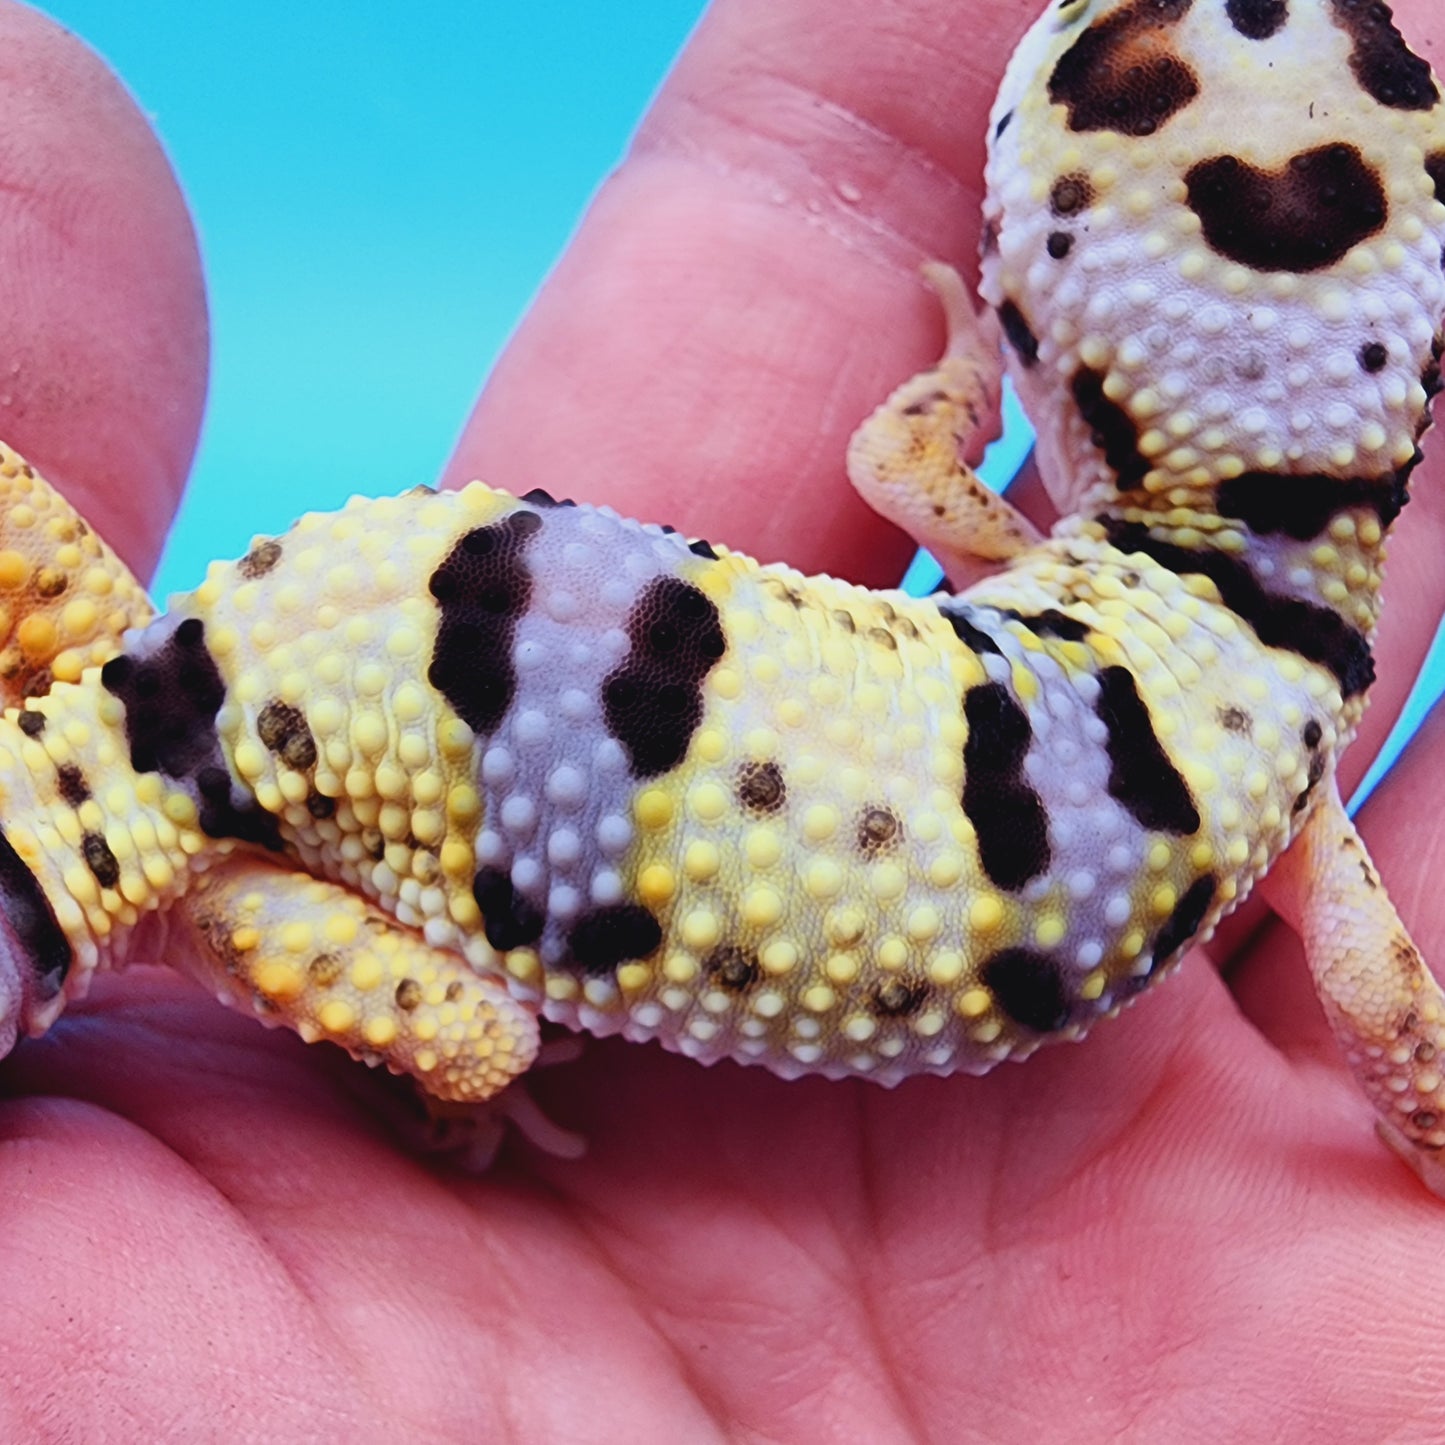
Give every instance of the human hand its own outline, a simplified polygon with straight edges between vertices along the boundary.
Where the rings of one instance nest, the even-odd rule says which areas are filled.
[[[982,1079],[918,1080],[889,1093],[863,1083],[794,1082],[609,1040],[532,1085],[553,1117],[589,1138],[588,1157],[565,1163],[513,1146],[485,1179],[464,1179],[401,1148],[377,1116],[389,1082],[220,1009],[186,983],[151,970],[104,981],[44,1039],[23,1045],[3,1067],[0,1158],[5,1439],[708,1439],[1361,1439],[1444,1434],[1435,1259],[1441,1206],[1383,1152],[1323,1026],[1294,943],[1275,926],[1225,956],[1227,983],[1203,958],[1087,1041]],[[896,579],[909,548],[869,518],[842,483],[843,447],[854,423],[939,344],[937,310],[915,275],[926,254],[966,262],[975,253],[984,119],[1002,63],[1037,1],[724,0],[714,9],[489,387],[448,475],[587,498],[799,565],[882,583]],[[2,7],[0,58],[15,95],[0,153],[0,338],[26,362],[0,426],[137,566],[153,555],[188,461],[199,407],[205,321],[188,223],[142,124],[92,63],[29,12]],[[1373,722],[1348,759],[1358,777],[1441,614],[1440,448],[1420,470],[1393,555]],[[1426,734],[1365,815],[1380,865],[1428,957],[1445,957],[1445,929],[1430,891],[1433,780],[1445,738]],[[1397,15],[1418,50],[1445,28],[1420,0]],[[76,215],[94,223],[80,249],[53,240]]]

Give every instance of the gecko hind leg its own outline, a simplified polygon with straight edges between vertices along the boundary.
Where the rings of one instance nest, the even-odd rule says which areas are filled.
[[[997,335],[979,317],[956,270],[931,262],[922,271],[943,305],[948,338],[943,358],[933,367],[904,382],[858,429],[849,443],[847,462],[849,480],[874,510],[898,526],[934,555],[956,588],[985,571],[980,563],[1006,561],[1040,540],[1039,531],[1008,502],[987,487],[974,469],[987,443],[1000,433],[1000,367]]]
[[[233,1005],[252,1012],[265,1023],[290,1027],[308,1042],[328,1039],[355,1057],[413,1077],[429,1097],[467,1106],[489,1100],[534,1063],[539,1045],[537,1019],[496,979],[478,972],[461,955],[437,948],[343,887],[251,857],[237,856],[198,876],[172,923],[173,959]]]
[[[1434,1194],[1445,1197],[1445,992],[1429,970],[1390,901],[1366,849],[1332,786],[1315,808],[1295,844],[1303,882],[1300,930],[1316,987],[1332,1031],[1351,1068],[1377,1112],[1379,1132]]]

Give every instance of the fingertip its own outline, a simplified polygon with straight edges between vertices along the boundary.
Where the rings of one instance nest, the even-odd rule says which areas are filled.
[[[132,567],[145,576],[157,556],[191,463],[204,402],[209,341],[202,273],[194,230],[174,174],[155,134],[119,80],[94,51],[49,18],[12,0],[0,0],[0,95],[5,95],[4,125],[0,127],[0,434],[70,497]]]

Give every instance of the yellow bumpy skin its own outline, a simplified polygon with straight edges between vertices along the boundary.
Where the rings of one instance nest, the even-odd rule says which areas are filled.
[[[1337,0],[1065,0],[1039,19],[1010,66],[992,122],[981,321],[947,270],[929,271],[949,313],[949,354],[864,423],[847,460],[855,484],[966,568],[980,555],[1008,566],[957,596],[921,600],[806,576],[539,492],[517,499],[483,486],[354,503],[256,543],[154,622],[119,639],[94,607],[65,612],[37,650],[60,681],[0,720],[0,1020],[6,1033],[44,1028],[101,962],[124,960],[146,915],[169,909],[193,967],[225,997],[464,1102],[493,1094],[534,1058],[536,1017],[776,1070],[897,1081],[919,1072],[979,1071],[1084,1031],[1163,977],[1301,834],[1300,903],[1312,971],[1336,1034],[1391,1138],[1437,1188],[1445,1139],[1445,999],[1403,930],[1339,804],[1334,773],[1370,686],[1383,540],[1402,507],[1435,390],[1445,298],[1445,104],[1381,5]],[[1049,486],[1069,516],[1043,540],[970,471],[996,398],[995,328],[1037,420]],[[0,505],[23,530],[53,504],[12,457]],[[52,528],[68,590],[86,591],[74,520]],[[133,584],[108,560],[116,598]]]

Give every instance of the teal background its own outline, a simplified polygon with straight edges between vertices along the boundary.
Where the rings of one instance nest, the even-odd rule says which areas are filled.
[[[196,217],[211,297],[214,356],[208,410],[193,479],[155,579],[156,596],[195,584],[211,557],[240,555],[254,533],[280,531],[303,509],[336,507],[353,493],[380,494],[436,479],[486,374],[603,177],[621,160],[629,136],[705,4],[703,0],[636,0],[622,5],[566,0],[535,6],[456,0],[406,6],[369,0],[257,0],[244,6],[196,4],[196,0],[50,0],[40,6],[99,50],[120,74],[160,133]],[[1440,638],[1393,741],[1365,784],[1371,786],[1445,685]],[[1014,410],[1008,438],[989,455],[988,479],[1003,486],[1027,447],[1027,430]],[[910,584],[929,589],[938,574],[925,561],[910,571]]]

